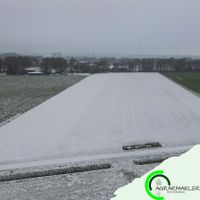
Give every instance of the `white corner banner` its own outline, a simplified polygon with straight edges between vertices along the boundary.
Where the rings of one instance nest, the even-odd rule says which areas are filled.
[[[192,149],[178,157],[172,157],[168,159],[163,162],[157,167],[140,178],[136,178],[133,182],[119,189],[115,193],[115,197],[110,200],[200,200],[200,145],[195,145]]]

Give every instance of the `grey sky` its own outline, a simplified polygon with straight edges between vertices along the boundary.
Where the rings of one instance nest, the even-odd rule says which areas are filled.
[[[200,0],[0,0],[0,52],[39,53],[44,53],[57,52],[86,54],[90,53],[121,54],[175,54],[200,55],[200,10]]]

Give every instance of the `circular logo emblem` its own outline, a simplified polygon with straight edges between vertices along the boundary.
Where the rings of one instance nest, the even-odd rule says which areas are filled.
[[[156,171],[155,171],[148,175],[145,182],[145,188],[146,192],[152,199],[159,200],[164,200],[164,198],[160,192],[158,191],[156,191],[156,187],[162,186],[162,184],[167,184],[169,186],[171,185],[170,180],[164,175],[164,171],[162,170],[158,170]]]

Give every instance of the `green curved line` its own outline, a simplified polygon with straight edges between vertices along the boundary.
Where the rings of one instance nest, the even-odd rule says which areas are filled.
[[[165,172],[162,170],[158,170],[156,171],[155,171],[148,175],[145,182],[145,189],[148,195],[152,198],[156,200],[164,200],[164,197],[160,197],[153,195],[149,189],[149,182],[153,176],[160,174],[163,174]]]

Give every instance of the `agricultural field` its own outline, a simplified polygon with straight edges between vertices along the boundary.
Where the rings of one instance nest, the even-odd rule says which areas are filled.
[[[65,89],[76,83],[86,77],[81,75],[59,75],[37,76],[13,76],[1,75],[0,78],[0,123],[10,118],[15,115],[23,113],[39,104],[44,101],[55,95]]]
[[[173,80],[194,91],[200,94],[200,72],[170,72],[166,73],[164,73],[162,74]]]
[[[92,75],[59,94],[0,128],[0,169],[12,167],[11,165],[16,164],[15,167],[22,168],[28,165],[32,167],[40,163],[44,165],[75,162],[108,158],[118,155],[122,156],[132,150],[136,152],[142,148],[147,151],[149,157],[150,153],[149,147],[152,150],[157,147],[156,152],[161,153],[164,149],[186,147],[200,142],[200,137],[199,133],[200,127],[200,98],[159,73],[102,73]]]

